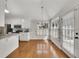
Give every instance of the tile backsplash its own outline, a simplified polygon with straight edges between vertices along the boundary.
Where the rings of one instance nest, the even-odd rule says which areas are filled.
[[[0,27],[0,35],[4,35],[5,33],[5,27]]]

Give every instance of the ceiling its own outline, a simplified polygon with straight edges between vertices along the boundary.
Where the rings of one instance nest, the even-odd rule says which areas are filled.
[[[42,16],[44,20],[49,20],[47,19],[51,18],[61,11],[61,9],[63,9],[65,7],[69,6],[69,5],[71,1],[75,1],[76,0],[8,0],[7,5],[8,8],[11,13],[11,14],[15,15],[26,18],[27,19],[42,19]],[[44,8],[42,9],[41,7],[43,4]],[[73,3],[74,2],[72,2],[72,3]]]

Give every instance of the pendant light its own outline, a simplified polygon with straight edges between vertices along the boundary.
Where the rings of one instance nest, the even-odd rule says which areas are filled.
[[[44,18],[44,0],[41,0],[41,20],[42,20],[41,24],[43,27],[43,23],[44,21],[43,22]]]
[[[5,0],[5,8],[4,12],[6,13],[10,13],[10,11],[8,9],[7,4],[7,0]]]

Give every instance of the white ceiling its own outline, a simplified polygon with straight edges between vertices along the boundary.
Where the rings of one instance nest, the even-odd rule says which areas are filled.
[[[7,4],[8,4],[8,9],[10,10],[11,14],[16,15],[26,18],[26,19],[41,19],[42,15],[43,14],[43,16],[46,21],[48,18],[50,18],[54,16],[65,6],[67,5],[68,6],[70,3],[67,3],[73,1],[73,0],[8,0],[8,3]],[[41,1],[43,1],[44,8],[43,11],[41,11],[41,6],[42,4]],[[74,0],[75,1],[75,0]],[[43,12],[43,13],[42,13]]]

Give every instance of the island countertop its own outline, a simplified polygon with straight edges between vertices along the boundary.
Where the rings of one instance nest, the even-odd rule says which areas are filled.
[[[1,35],[0,37],[0,40],[4,38],[11,37],[9,36],[19,35],[16,33],[12,33],[10,34]]]

